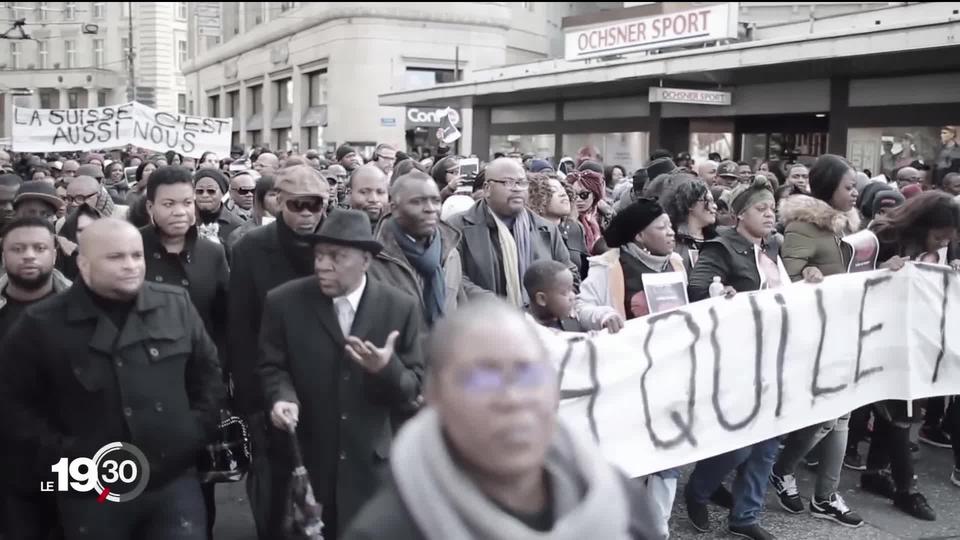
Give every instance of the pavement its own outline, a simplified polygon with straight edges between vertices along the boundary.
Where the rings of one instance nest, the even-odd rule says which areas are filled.
[[[912,539],[937,540],[960,539],[960,488],[951,484],[949,478],[953,465],[952,450],[935,448],[921,443],[915,462],[919,491],[925,495],[937,514],[937,522],[926,522],[915,519],[894,508],[890,502],[857,489],[860,473],[844,469],[841,479],[841,494],[849,506],[863,517],[866,523],[858,529],[846,528],[828,521],[814,518],[807,514],[791,515],[781,509],[772,490],[768,491],[766,511],[761,524],[780,540],[885,540]],[[244,488],[244,482],[230,484],[222,484],[217,487],[218,516],[214,536],[215,540],[257,540]],[[672,540],[709,540],[735,538],[726,532],[726,510],[710,505],[712,532],[698,533],[688,521],[681,491],[692,466],[685,468],[670,524]],[[808,506],[813,487],[814,474],[801,466],[798,476],[800,492]],[[861,450],[865,454],[867,446],[863,444]],[[389,540],[389,534],[382,537]]]

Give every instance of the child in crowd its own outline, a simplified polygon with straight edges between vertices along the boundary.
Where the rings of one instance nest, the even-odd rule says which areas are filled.
[[[539,260],[530,265],[523,277],[523,283],[529,298],[529,305],[528,310],[539,325],[568,332],[581,332],[585,331],[579,320],[573,314],[575,295],[573,275],[566,265],[552,260]]]

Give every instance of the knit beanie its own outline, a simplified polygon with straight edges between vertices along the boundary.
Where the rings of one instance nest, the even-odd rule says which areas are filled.
[[[216,181],[222,192],[224,194],[228,193],[229,189],[229,184],[226,177],[219,169],[207,168],[197,170],[194,174],[194,186],[201,178],[211,178]]]
[[[608,247],[615,248],[628,244],[642,231],[648,227],[652,222],[664,214],[664,210],[656,200],[648,198],[641,198],[631,204],[615,215],[610,224],[603,234]]]
[[[340,161],[348,155],[352,153],[356,155],[356,149],[350,146],[346,145],[342,145],[336,149],[336,160]]]

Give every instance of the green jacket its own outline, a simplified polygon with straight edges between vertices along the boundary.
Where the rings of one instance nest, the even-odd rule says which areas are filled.
[[[803,270],[808,267],[818,268],[824,276],[845,273],[853,250],[846,244],[841,243],[840,238],[859,230],[860,219],[855,209],[845,213],[838,211],[825,202],[806,195],[793,195],[781,201],[780,216],[785,226],[781,257],[788,273],[793,281],[801,281]]]

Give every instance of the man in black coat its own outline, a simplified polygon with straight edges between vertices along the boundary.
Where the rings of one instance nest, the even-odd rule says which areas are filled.
[[[38,472],[46,472],[62,458],[91,458],[102,446],[115,441],[131,443],[143,451],[151,470],[146,490],[117,512],[114,505],[98,503],[97,493],[59,493],[58,504],[66,538],[185,538],[202,540],[206,535],[200,488],[194,467],[197,454],[217,434],[217,412],[225,395],[215,347],[184,289],[144,282],[143,244],[139,232],[128,223],[106,217],[89,225],[81,236],[78,264],[82,276],[68,291],[28,307],[0,346],[0,430],[16,444],[34,449]]]
[[[275,175],[280,214],[275,222],[252,230],[237,242],[231,253],[232,264],[230,277],[227,346],[229,361],[227,365],[234,389],[234,411],[248,418],[254,461],[247,479],[247,490],[259,536],[263,540],[273,540],[269,533],[269,523],[279,519],[275,511],[282,509],[283,496],[272,497],[270,462],[282,459],[282,453],[272,456],[263,415],[267,409],[259,382],[256,376],[257,351],[263,307],[268,291],[291,280],[314,274],[314,257],[312,245],[305,239],[317,230],[325,215],[330,188],[316,171],[306,166],[295,166],[279,170]]]
[[[382,247],[372,236],[366,214],[353,210],[335,210],[327,219],[316,237],[316,275],[295,280],[268,293],[261,331],[259,374],[275,428],[296,431],[316,499],[324,506],[325,538],[335,538],[378,487],[377,473],[388,457],[392,434],[391,415],[406,415],[418,408],[423,367],[419,344],[421,320],[417,300],[405,292],[394,290],[366,276],[372,258]]]

